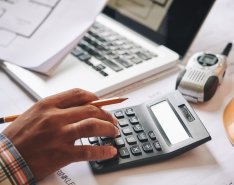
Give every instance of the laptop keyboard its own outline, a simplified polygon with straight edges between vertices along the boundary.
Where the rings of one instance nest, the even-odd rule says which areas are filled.
[[[80,60],[82,61],[104,76],[110,75],[104,70],[108,67],[114,71],[117,72],[121,71],[139,64],[145,61],[152,59],[153,57],[157,57],[157,55],[128,40],[128,39],[116,33],[103,25],[99,23],[94,23],[87,33],[85,34],[83,38],[73,50],[71,53]],[[93,56],[101,62],[99,64],[93,63],[91,59]]]

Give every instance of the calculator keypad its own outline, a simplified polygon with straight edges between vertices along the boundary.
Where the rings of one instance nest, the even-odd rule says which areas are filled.
[[[142,125],[141,121],[138,117],[136,113],[133,108],[126,108],[126,109],[114,111],[113,114],[118,120],[118,124],[119,132],[116,138],[102,137],[96,138],[98,137],[93,137],[89,138],[89,140],[90,144],[97,145],[112,145],[116,147],[118,151],[118,155],[115,159],[119,158],[126,159],[130,159],[134,157],[144,156],[147,157],[147,155],[157,152],[161,151],[162,149],[160,144],[156,137],[155,133],[151,130],[149,131],[144,129],[144,125]],[[104,162],[108,162],[110,160],[103,160],[101,161],[97,161],[98,165]]]

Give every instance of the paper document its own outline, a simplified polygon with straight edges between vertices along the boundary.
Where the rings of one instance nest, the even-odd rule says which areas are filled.
[[[29,0],[0,0],[0,59],[36,71],[47,74],[51,72],[72,49],[82,37],[84,33],[92,24],[97,16],[106,4],[106,0]]]

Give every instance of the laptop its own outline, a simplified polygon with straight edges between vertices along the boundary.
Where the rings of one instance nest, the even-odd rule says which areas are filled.
[[[110,93],[133,83],[152,76],[169,69],[177,65],[186,52],[208,13],[215,0],[195,0],[191,1],[183,0],[110,0],[102,13],[97,18],[94,24],[86,33],[83,38],[57,68],[52,76],[45,76],[5,62],[1,63],[2,68],[25,89],[34,97],[38,100],[47,96],[61,92],[73,88],[81,88],[95,93],[100,96]]]

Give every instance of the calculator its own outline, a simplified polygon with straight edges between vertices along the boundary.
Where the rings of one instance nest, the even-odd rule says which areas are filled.
[[[111,111],[111,112],[118,120],[119,135],[115,138],[111,138],[103,136],[101,137],[93,137],[80,139],[84,145],[112,145],[116,147],[118,151],[117,155],[111,159],[94,161],[89,162],[92,169],[95,173],[102,173],[141,165],[154,162],[168,159],[183,153],[200,145],[212,139],[211,138],[208,132],[194,111],[189,104],[180,93],[179,91],[174,91],[174,92],[159,98],[151,100],[142,104],[135,106],[127,107]]]

